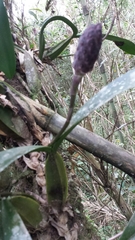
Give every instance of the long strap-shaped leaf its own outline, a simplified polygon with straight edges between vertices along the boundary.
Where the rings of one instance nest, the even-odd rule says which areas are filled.
[[[116,45],[118,47],[125,52],[129,54],[135,55],[135,44],[129,40],[124,38],[116,37],[118,36],[108,35],[106,38],[106,40],[113,41]]]
[[[130,240],[134,240],[135,238],[135,212],[134,212],[130,220],[129,221],[129,222],[124,231],[122,235],[119,240],[128,240],[126,239]]]
[[[30,152],[36,151],[40,151],[49,153],[53,151],[52,150],[50,146],[46,147],[40,146],[24,146],[20,147],[9,149],[5,151],[1,151],[0,154],[0,172],[1,172],[12,163],[19,158],[24,155]]]
[[[131,70],[117,78],[115,80],[104,87],[94,96],[85,103],[77,112],[73,117],[71,120],[70,124],[67,129],[60,137],[56,142],[54,141],[51,147],[53,148],[53,151],[56,151],[62,142],[66,137],[75,127],[78,124],[91,113],[106,103],[119,94],[131,88],[135,87],[135,69],[134,69],[132,70]]]
[[[40,31],[39,40],[39,57],[42,61],[44,55],[44,58],[49,58],[51,60],[55,59],[67,46],[70,42],[72,38],[73,38],[77,35],[78,31],[78,30],[74,24],[68,19],[66,17],[60,16],[52,16],[54,17],[50,17],[45,20]],[[53,47],[49,49],[49,51],[44,54],[45,46],[45,42],[46,44],[43,33],[46,26],[51,22],[56,20],[60,20],[67,24],[69,26],[70,26],[73,32],[72,36],[64,40],[63,40],[59,43]]]
[[[8,19],[5,7],[4,8],[3,2],[4,1],[0,0],[0,70],[3,71],[8,78],[12,78],[14,76],[15,72],[15,54],[14,49],[13,42],[10,30],[9,25]]]

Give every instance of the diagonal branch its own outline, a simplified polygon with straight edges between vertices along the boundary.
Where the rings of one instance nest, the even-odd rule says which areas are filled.
[[[67,140],[77,145],[87,151],[91,153],[95,156],[112,165],[118,168],[132,177],[135,178],[135,155],[116,145],[103,138],[84,128],[80,126],[78,126],[67,136]],[[66,119],[49,109],[42,105],[37,103],[30,99],[24,96],[23,96],[26,101],[30,106],[31,108],[37,123],[44,129],[49,131],[53,133],[54,134],[58,134],[58,133],[64,124],[66,120]]]

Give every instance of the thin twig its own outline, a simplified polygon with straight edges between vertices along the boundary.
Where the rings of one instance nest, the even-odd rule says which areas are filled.
[[[109,29],[105,35],[102,39],[102,41],[104,41],[111,31],[113,27],[116,16],[113,17],[113,18]]]
[[[123,231],[121,231],[121,232],[108,239],[109,240],[114,240],[120,236],[122,235]]]

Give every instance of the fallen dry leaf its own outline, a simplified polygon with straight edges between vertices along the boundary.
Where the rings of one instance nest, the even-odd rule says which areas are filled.
[[[64,226],[64,224],[54,221],[53,218],[50,217],[50,221],[53,227],[55,227],[57,229],[59,236],[66,238],[64,239],[67,240],[72,240],[72,237],[69,231],[68,226],[66,223]]]

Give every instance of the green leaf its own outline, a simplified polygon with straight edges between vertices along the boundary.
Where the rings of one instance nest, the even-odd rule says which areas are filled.
[[[134,213],[129,221],[129,222],[127,226],[124,231],[119,240],[128,240],[133,239],[131,240],[135,239],[135,213]]]
[[[117,46],[122,50],[125,52],[129,54],[135,55],[135,44],[129,40],[115,36],[111,35],[109,35],[105,38],[108,40],[113,41],[116,45]]]
[[[48,50],[44,52],[43,58],[45,59],[49,58],[50,60],[54,60],[58,55],[59,57],[60,52],[61,54],[63,50],[67,47],[70,42],[72,38],[73,37],[70,37],[62,41],[53,47]]]
[[[25,226],[20,217],[8,199],[1,199],[0,204],[0,239],[3,240],[32,240],[32,239],[29,234]]]
[[[31,8],[30,10],[42,12],[42,10],[38,8]]]
[[[63,159],[59,153],[58,152],[54,153],[53,152],[49,154],[46,161],[45,171],[46,181],[47,193],[48,201],[50,204],[54,204],[59,203],[57,204],[62,204],[66,201],[68,190],[68,184],[66,170],[65,165]]]
[[[51,148],[51,147],[35,146],[22,146],[24,147],[20,147],[9,149],[10,150],[1,151],[0,154],[0,172],[1,172],[12,163],[19,158],[26,154],[30,152],[36,151],[40,151],[44,152],[44,151],[48,153],[52,151]]]
[[[30,224],[34,227],[35,227],[39,224],[42,219],[41,212],[39,210],[39,205],[37,201],[30,197],[25,195],[15,195],[17,196],[10,197],[10,201],[15,208],[18,213],[22,218],[22,219]]]
[[[69,20],[65,17],[61,16],[53,16],[48,18],[44,21],[44,22],[41,28],[39,36],[39,57],[42,61],[43,57],[46,58],[50,57],[48,58],[51,60],[55,59],[63,50],[64,50],[71,40],[73,38],[77,35],[78,31],[78,30],[74,24]],[[46,26],[51,22],[56,20],[60,20],[67,24],[69,26],[70,26],[73,32],[72,36],[62,41],[54,47],[50,48],[49,53],[46,52],[44,55],[45,46],[45,42],[46,43],[44,38],[44,34],[43,33]]]
[[[13,120],[12,122],[13,115],[13,111],[11,109],[4,107],[6,108],[4,108],[0,106],[0,129],[4,131],[3,132],[7,134],[8,135],[16,137],[21,137],[21,135],[18,131],[17,133],[16,126],[14,124]]]
[[[70,123],[67,129],[63,134],[52,146],[55,152],[56,151],[60,144],[73,129],[73,128],[91,113],[106,103],[119,94],[131,88],[135,87],[135,69],[131,70],[117,78],[115,80],[104,87],[93,97],[84,104],[77,112],[72,118]]]
[[[8,18],[5,7],[4,8],[3,2],[4,1],[0,0],[0,71],[3,71],[8,78],[12,78],[13,77],[15,73],[16,65],[15,55],[13,42],[12,37],[9,26]]]
[[[37,15],[31,10],[29,10],[29,14],[33,16],[36,20],[38,20]]]

